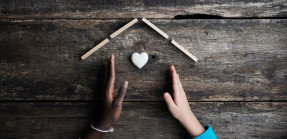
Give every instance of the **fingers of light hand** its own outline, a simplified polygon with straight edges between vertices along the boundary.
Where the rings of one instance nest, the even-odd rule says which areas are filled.
[[[184,100],[187,99],[186,94],[184,90],[181,82],[180,79],[179,75],[177,73],[177,80],[179,88],[180,92],[179,90],[181,96]]]
[[[172,112],[176,109],[176,105],[173,100],[171,96],[168,92],[165,92],[163,96],[165,101],[167,104],[169,111]]]
[[[178,87],[179,90],[181,90],[181,82],[179,78],[179,74],[175,74],[178,76],[176,76],[176,80]]]
[[[124,98],[127,91],[128,85],[128,81],[124,81],[122,84],[117,96],[118,97],[116,97],[114,102],[115,106],[121,106]]]
[[[177,77],[177,74],[174,66],[172,65],[170,69],[171,69],[172,78],[173,86],[173,94],[175,101],[176,104],[178,102],[176,102],[179,97],[179,89]]]
[[[178,91],[178,87],[177,78],[177,74],[175,69],[173,65],[171,67],[172,80],[173,84],[173,90],[174,92]]]
[[[115,55],[111,54],[109,62],[109,80],[108,78],[109,82],[108,80],[107,90],[106,90],[108,102],[112,102],[113,98],[114,89],[115,75],[115,69],[114,60],[114,56]]]

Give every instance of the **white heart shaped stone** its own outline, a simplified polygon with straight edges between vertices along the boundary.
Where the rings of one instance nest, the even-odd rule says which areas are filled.
[[[145,52],[140,53],[142,54],[137,53],[133,53],[131,57],[132,62],[140,69],[148,62],[148,54]]]

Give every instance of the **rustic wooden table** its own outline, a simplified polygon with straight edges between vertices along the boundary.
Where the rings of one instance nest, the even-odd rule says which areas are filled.
[[[215,1],[209,0],[205,1],[197,0],[192,1],[182,0],[155,1],[147,0],[134,1],[118,0],[109,1],[101,0],[69,0],[12,0],[8,1],[0,0],[0,134],[1,138],[76,138],[88,127],[93,115],[98,110],[94,103],[99,100],[100,86],[103,80],[104,66],[110,52],[116,55],[116,91],[121,81],[128,80],[130,84],[125,100],[122,114],[119,120],[114,126],[115,130],[114,134],[107,134],[104,138],[187,138],[187,133],[176,120],[172,118],[162,98],[163,92],[171,90],[170,82],[169,65],[174,64],[180,75],[192,109],[203,125],[211,125],[219,138],[287,138],[287,0],[282,0],[264,1],[266,0],[248,1],[234,0]],[[80,57],[98,43],[135,17],[140,18],[145,17],[181,44],[189,51],[199,58],[199,63],[194,62],[169,42],[141,21],[119,35],[102,48],[83,61]],[[146,66],[139,70],[131,62],[130,57],[132,52],[148,51],[150,57]]]

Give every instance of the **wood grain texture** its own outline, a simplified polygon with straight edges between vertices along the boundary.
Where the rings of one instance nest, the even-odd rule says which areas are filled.
[[[116,58],[116,90],[124,79],[130,81],[126,101],[161,101],[163,92],[171,90],[171,79],[169,71],[169,65],[174,64],[182,80],[189,101],[283,101],[287,99],[287,20],[281,19],[276,20],[262,19],[263,20],[255,19],[251,20],[151,20],[155,25],[159,27],[199,59],[197,64],[161,36],[142,22],[133,26],[118,36],[83,62],[80,57],[114,31],[126,24],[130,20],[5,20],[1,20],[0,25],[0,93],[0,100],[94,100],[100,93],[101,84],[103,80],[104,66],[110,53],[114,53]],[[131,53],[146,51],[150,58],[146,66],[139,70],[130,60]]]
[[[40,102],[32,103],[20,102],[12,103],[0,103],[0,123],[1,129],[0,134],[1,138],[75,138],[81,134],[88,127],[90,122],[93,117],[91,113],[98,111],[92,103],[88,103],[76,102],[70,103]],[[198,102],[194,103],[189,103],[192,109],[203,125],[211,125],[215,132],[218,138],[246,138],[250,139],[254,138],[281,139],[286,138],[287,118],[287,104],[283,102],[263,102],[259,103],[249,102],[242,103],[234,102]],[[180,138],[184,138],[188,136],[186,132],[176,120],[171,117],[164,102],[125,102],[123,108],[122,114],[118,122],[114,125],[115,131],[113,134],[107,134],[105,138]]]
[[[39,0],[35,1],[33,0],[0,0],[0,18],[71,18],[75,18],[79,19],[88,18],[133,18],[137,17],[139,18],[143,17],[150,18],[173,18],[177,15],[185,15],[202,14],[215,15],[225,17],[235,17],[239,18],[246,17],[286,17],[287,13],[287,0],[274,0],[270,1],[262,0],[251,1],[245,0],[223,0],[219,1],[213,0],[172,0],[139,0],[135,1],[123,0],[114,0],[112,1],[102,0]]]

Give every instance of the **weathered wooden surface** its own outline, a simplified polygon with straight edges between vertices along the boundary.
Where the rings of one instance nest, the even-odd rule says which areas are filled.
[[[287,97],[287,24],[287,19],[278,19],[226,20],[150,20],[156,25],[182,45],[199,59],[199,64],[194,62],[157,33],[141,22],[132,27],[118,36],[94,54],[83,61],[79,57],[120,27],[130,20],[1,20],[0,25],[0,100],[94,100],[99,93],[104,71],[104,64],[109,54],[114,53],[116,57],[116,87],[124,80],[130,80],[129,88],[125,101],[162,101],[162,92],[171,91],[169,69],[169,65],[174,64],[180,75],[189,100],[190,101],[284,101]],[[130,60],[131,53],[145,51],[149,53],[150,58],[146,66],[140,70],[135,67]]]
[[[0,124],[1,128],[0,133],[1,138],[75,138],[80,135],[82,131],[88,127],[90,122],[93,117],[91,112],[96,110],[97,107],[90,103],[75,102],[71,103],[40,102],[32,103],[15,102],[15,103],[10,102],[8,103],[0,103]],[[199,119],[205,125],[211,125],[219,138],[268,138],[273,139],[286,138],[287,118],[287,104],[283,102],[263,102],[259,103],[249,102],[242,103],[234,102],[196,102],[190,104],[193,111]],[[107,134],[106,138],[183,138],[187,136],[186,132],[175,119],[172,118],[167,109],[166,105],[162,102],[149,102],[145,103],[139,102],[125,102],[123,108],[122,114],[118,122],[114,126],[116,131],[112,134]]]
[[[170,64],[174,64],[181,77],[189,101],[207,101],[205,102],[190,102],[191,109],[204,125],[211,125],[219,138],[283,138],[287,138],[287,22],[287,0],[275,0],[271,1],[261,0],[252,1],[240,0],[223,0],[219,1],[211,0],[152,0],[139,0],[135,1],[121,0],[83,0],[0,0],[0,138],[76,138],[88,128],[99,107],[92,101],[101,99],[100,96],[105,62],[110,53],[114,53],[116,57],[116,91],[122,81],[129,80],[129,89],[124,102],[123,112],[119,120],[115,125],[115,133],[106,135],[105,138],[185,138],[187,134],[180,124],[170,115],[162,98],[162,93],[166,91],[171,92],[171,77],[168,69]],[[79,58],[85,53],[112,33],[136,17],[140,18],[144,17],[148,19],[198,58],[199,62],[195,63],[161,36],[140,21],[129,29],[118,36],[94,54],[83,61]],[[146,66],[140,70],[133,65],[130,59],[132,52],[148,51],[150,58]],[[184,18],[242,18],[237,20],[223,19],[189,20]],[[246,18],[270,18],[268,19],[244,19]]]
[[[206,1],[198,0],[141,0],[137,1],[119,0],[83,0],[85,1],[77,0],[36,0],[38,1],[30,0],[0,0],[0,18],[70,18],[68,19],[75,18],[129,18],[139,17],[154,18],[173,18],[178,15],[189,15],[200,14],[215,15],[225,17],[234,17],[238,18],[247,17],[264,17],[287,17],[287,0],[258,0],[254,1],[240,0],[223,0],[219,1],[213,0],[204,0]]]

